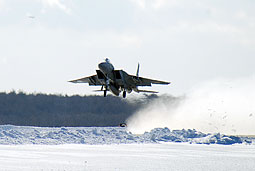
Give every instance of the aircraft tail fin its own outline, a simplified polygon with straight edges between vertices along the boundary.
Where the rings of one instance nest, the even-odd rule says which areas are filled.
[[[140,64],[138,63],[137,71],[136,76],[138,79],[139,77],[139,70]]]

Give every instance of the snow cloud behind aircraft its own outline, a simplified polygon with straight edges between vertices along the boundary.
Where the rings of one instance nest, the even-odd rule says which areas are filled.
[[[134,133],[142,133],[145,131],[149,131],[154,128],[159,127],[167,127],[171,129],[195,129],[204,132],[218,132],[230,135],[255,135],[255,93],[254,89],[255,85],[255,76],[237,79],[217,79],[200,85],[194,86],[192,90],[184,97],[180,97],[176,98],[167,96],[163,96],[155,100],[149,104],[143,109],[138,112],[128,119],[127,125],[129,130]]]

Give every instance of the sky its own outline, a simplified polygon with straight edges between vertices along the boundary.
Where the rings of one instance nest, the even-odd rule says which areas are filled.
[[[184,94],[194,86],[209,80],[225,78],[230,79],[250,77],[255,75],[255,31],[255,0],[236,0],[230,1],[222,0],[106,0],[7,0],[0,0],[0,76],[1,80],[0,91],[4,92],[13,90],[17,91],[66,94],[97,94],[91,91],[99,88],[95,87],[90,87],[86,84],[73,84],[66,81],[96,74],[97,64],[107,57],[111,60],[116,69],[122,69],[131,74],[135,74],[138,61],[140,65],[140,76],[172,82],[170,86],[154,86],[148,90],[154,90],[175,95]]]

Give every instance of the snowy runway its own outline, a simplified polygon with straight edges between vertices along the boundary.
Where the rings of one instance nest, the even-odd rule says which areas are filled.
[[[255,168],[255,146],[254,138],[246,137],[242,138],[235,136],[228,136],[217,133],[213,134],[207,134],[194,130],[170,130],[167,128],[156,128],[150,131],[140,135],[131,134],[126,128],[112,127],[69,127],[53,128],[31,127],[23,127],[8,125],[2,125],[0,128],[0,171],[121,171],[125,170],[132,171],[167,171],[171,170],[176,171],[185,171],[194,170],[198,171],[211,170],[223,171],[224,170],[251,170]]]
[[[215,170],[219,171],[224,170],[251,170],[255,168],[255,145],[234,145],[230,146],[214,145],[205,145],[181,143],[164,143],[162,144],[132,144],[110,145],[70,145],[2,145],[0,147],[0,170],[7,171],[80,171],[108,170],[110,171],[117,170],[167,170],[202,170]]]

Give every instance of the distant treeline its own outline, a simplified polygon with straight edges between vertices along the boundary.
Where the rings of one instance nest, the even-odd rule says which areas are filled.
[[[131,102],[125,99],[119,97],[111,96],[104,97],[100,96],[81,96],[77,95],[73,96],[37,94],[28,94],[21,92],[16,93],[15,91],[8,93],[0,93],[0,124],[8,124],[24,126],[116,126],[126,120],[131,115],[145,104],[149,102],[152,99],[157,98],[156,95],[145,96],[143,100],[134,100]]]

